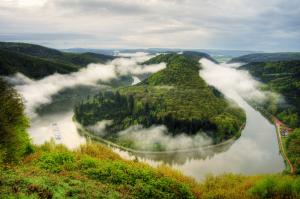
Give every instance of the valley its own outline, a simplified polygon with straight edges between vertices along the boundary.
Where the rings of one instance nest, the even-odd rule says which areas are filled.
[[[252,75],[263,74],[251,72],[260,67],[255,64],[242,65],[235,63],[219,63],[206,53],[190,52],[172,53],[158,55],[138,54],[126,54],[126,57],[119,57],[105,64],[101,63],[88,65],[85,69],[68,74],[53,74],[41,79],[33,80],[29,79],[25,76],[19,75],[4,77],[9,82],[15,84],[15,88],[24,96],[25,110],[30,120],[29,134],[34,144],[43,147],[34,150],[46,150],[44,157],[52,156],[53,151],[76,150],[94,143],[100,143],[112,152],[104,151],[107,155],[111,153],[117,155],[125,161],[133,161],[159,168],[164,165],[177,170],[199,182],[207,183],[208,175],[221,175],[225,173],[248,175],[257,175],[276,174],[283,171],[289,172],[289,168],[285,161],[286,157],[278,152],[285,148],[287,157],[291,157],[291,164],[298,167],[295,163],[295,158],[291,155],[292,149],[287,146],[285,142],[297,142],[296,134],[287,138],[277,139],[276,127],[264,113],[254,108],[259,103],[268,110],[269,97],[267,84],[261,84],[244,70],[249,70]],[[67,79],[64,84],[53,81],[58,78]],[[214,117],[221,117],[220,122],[227,120],[227,123],[217,123]],[[272,78],[279,77],[278,75],[263,75],[262,77]],[[69,149],[54,149],[61,144]],[[285,78],[294,73],[292,68],[288,74],[283,74]],[[104,69],[110,68],[110,72],[103,75]],[[173,113],[173,119],[166,119]],[[44,164],[42,159],[38,159],[40,164]],[[29,163],[24,169],[31,167]],[[189,186],[195,186],[189,181]],[[44,92],[35,92],[40,90]]]

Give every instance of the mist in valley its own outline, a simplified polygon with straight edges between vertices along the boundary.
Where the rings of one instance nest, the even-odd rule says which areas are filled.
[[[213,86],[223,93],[225,97],[242,107],[245,111],[247,116],[247,122],[240,138],[226,147],[219,149],[202,150],[201,148],[212,144],[212,140],[206,136],[202,131],[193,136],[180,135],[174,136],[168,134],[166,127],[162,125],[145,128],[141,126],[134,126],[118,133],[121,140],[131,140],[137,149],[146,151],[153,150],[154,146],[162,150],[170,151],[191,148],[198,148],[198,150],[188,153],[179,153],[154,155],[150,156],[145,155],[137,156],[140,160],[156,165],[164,162],[173,166],[181,170],[186,174],[202,179],[206,174],[211,173],[233,172],[250,174],[253,173],[274,172],[279,171],[284,168],[282,157],[277,153],[278,149],[274,126],[267,121],[263,116],[248,105],[243,99],[255,99],[261,101],[265,100],[268,94],[260,90],[261,84],[252,78],[247,72],[237,69],[240,64],[216,64],[206,59],[200,59],[201,69],[198,74],[210,85]],[[166,67],[164,63],[146,66],[140,64],[153,56],[142,53],[137,53],[132,56],[121,57],[113,60],[105,64],[90,64],[85,68],[75,73],[67,75],[55,74],[40,80],[32,80],[21,74],[17,74],[9,79],[15,86],[24,98],[27,112],[31,119],[31,123],[30,134],[35,144],[41,144],[54,138],[52,124],[56,123],[60,130],[62,139],[55,142],[64,144],[70,148],[75,148],[86,142],[86,138],[79,134],[77,129],[72,120],[73,114],[72,106],[68,111],[61,113],[53,113],[40,117],[36,117],[38,114],[36,110],[42,106],[53,103],[53,96],[67,88],[74,89],[80,85],[93,87],[100,91],[104,89],[102,83],[106,83],[106,87],[111,81],[127,75],[132,77],[132,85],[136,84],[140,82],[139,75],[147,74],[156,72]],[[101,121],[92,126],[85,127],[90,131],[100,136],[105,136],[106,132],[104,128],[113,121]],[[125,157],[131,159],[136,158],[124,151],[119,153]],[[260,126],[258,131],[255,126]],[[64,106],[68,106],[67,100]]]

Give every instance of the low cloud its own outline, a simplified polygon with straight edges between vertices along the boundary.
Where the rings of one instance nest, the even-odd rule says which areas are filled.
[[[81,69],[80,71],[69,74],[54,74],[46,77],[40,80],[32,80],[21,74],[16,74],[15,76],[6,78],[17,86],[14,86],[24,98],[26,106],[26,113],[31,117],[35,117],[35,109],[43,104],[51,103],[53,95],[66,88],[74,87],[80,85],[85,85],[96,86],[98,81],[104,82],[108,82],[113,79],[116,79],[123,75],[136,75],[152,73],[156,72],[166,67],[167,66],[163,63],[153,65],[143,66],[140,63],[150,58],[151,56],[144,54],[139,54],[139,56],[135,56],[127,58],[118,58],[112,61],[105,64],[90,64],[85,68]]]
[[[105,128],[113,123],[113,121],[111,120],[103,120],[96,123],[96,124],[85,127],[87,130],[95,134],[96,135],[100,136],[104,136],[106,133],[105,129],[107,129]]]
[[[122,140],[132,141],[136,149],[143,150],[148,150],[150,151],[155,149],[155,147],[159,147],[164,150],[174,150],[192,148],[198,148],[212,144],[212,139],[207,136],[203,133],[199,133],[193,136],[189,136],[184,134],[180,134],[175,136],[170,135],[167,128],[163,125],[155,126],[148,128],[144,128],[140,125],[136,125],[138,126],[133,126],[123,131],[119,132],[119,139]]]
[[[266,99],[266,93],[259,89],[262,84],[254,79],[247,71],[235,69],[242,64],[227,64],[229,63],[216,64],[211,61],[204,58],[200,60],[202,68],[199,73],[202,78],[209,84],[215,87],[223,93],[227,97],[234,100],[238,103],[242,101],[241,97],[251,100],[262,101]]]

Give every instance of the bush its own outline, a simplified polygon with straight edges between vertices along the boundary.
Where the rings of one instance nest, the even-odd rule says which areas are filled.
[[[66,152],[54,152],[52,153],[46,153],[41,156],[38,161],[38,163],[39,167],[47,170],[51,172],[56,173],[61,171],[65,169],[66,170],[71,170],[75,168],[75,162],[74,164],[75,158],[74,154],[73,154]]]
[[[275,190],[276,182],[274,178],[275,177],[267,177],[260,181],[251,188],[250,191],[251,194],[257,196],[261,198],[272,198],[275,194]]]

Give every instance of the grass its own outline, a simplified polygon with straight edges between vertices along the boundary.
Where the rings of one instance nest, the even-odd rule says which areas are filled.
[[[140,162],[124,160],[120,156],[104,145],[93,143],[89,143],[74,151],[70,151],[63,146],[49,142],[39,147],[35,147],[35,151],[25,157],[19,164],[8,164],[0,166],[0,198],[226,198],[230,199],[235,198],[295,198],[300,197],[300,178],[295,176],[283,175],[272,175],[246,176],[231,174],[226,174],[219,176],[208,175],[203,182],[197,182],[193,178],[185,176],[180,172],[173,169],[165,165],[161,165],[155,168]]]
[[[195,181],[176,172],[170,170],[168,174],[164,174],[167,168],[155,169],[145,164],[133,161],[126,161],[106,147],[99,144],[89,144],[82,146],[77,151],[69,151],[65,147],[51,143],[46,143],[45,145],[35,148],[35,152],[27,156],[18,164],[11,164],[2,166],[0,170],[1,174],[0,181],[0,198],[198,198],[199,194],[196,190],[197,185]]]

